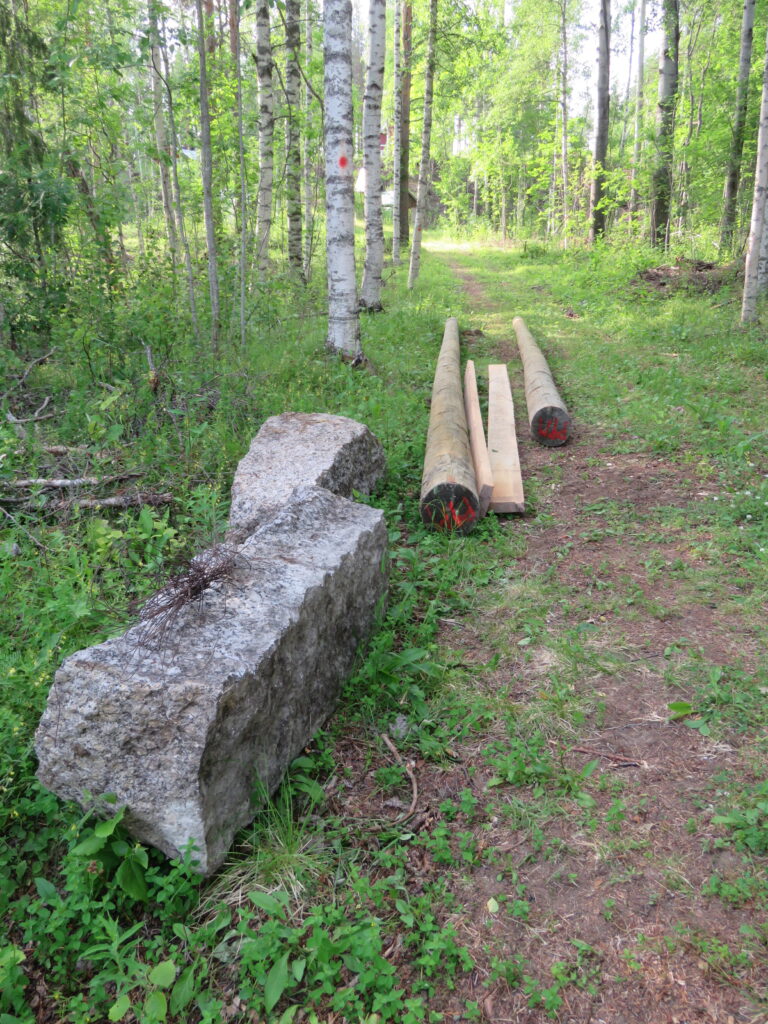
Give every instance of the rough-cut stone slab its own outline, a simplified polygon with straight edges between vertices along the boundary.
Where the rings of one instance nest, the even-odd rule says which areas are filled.
[[[133,835],[175,857],[192,841],[197,846],[200,871],[210,873],[222,863],[237,829],[251,820],[263,794],[275,790],[286,768],[332,711],[339,686],[352,669],[356,650],[371,631],[387,585],[383,567],[388,541],[382,512],[307,486],[284,498],[284,506],[240,546],[231,577],[210,587],[199,602],[186,606],[165,630],[161,643],[148,641],[139,625],[122,636],[68,657],[57,673],[36,738],[40,782],[64,798],[85,802],[84,794],[114,794],[127,809],[124,821]]]
[[[242,539],[284,503],[296,486],[313,484],[345,497],[351,496],[353,490],[367,495],[384,474],[385,458],[382,446],[366,426],[349,418],[325,414],[288,412],[266,420],[253,441],[249,451],[239,464],[233,482],[229,527],[231,538]]]

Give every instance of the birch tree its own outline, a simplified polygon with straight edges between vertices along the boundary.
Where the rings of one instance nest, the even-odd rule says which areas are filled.
[[[211,340],[214,351],[218,349],[220,322],[219,286],[215,222],[213,202],[211,128],[206,53],[206,21],[203,11],[202,0],[196,0],[198,57],[199,61],[200,135],[201,172],[203,189],[204,215],[206,234],[208,275],[211,311]]]
[[[288,253],[289,265],[299,276],[303,276],[301,177],[301,155],[299,121],[298,117],[301,79],[299,64],[300,54],[300,0],[285,0],[286,63],[285,72],[285,96],[287,108],[286,169],[285,193],[288,224]]]
[[[751,62],[755,11],[755,0],[745,0],[743,9],[740,39],[740,53],[738,78],[731,143],[725,181],[723,199],[723,212],[721,221],[720,242],[720,250],[728,250],[732,244],[736,215],[736,206],[740,176],[747,110],[749,78]]]
[[[401,117],[400,190],[398,199],[400,208],[400,244],[408,245],[410,230],[409,218],[410,202],[409,177],[410,167],[410,129],[412,40],[413,0],[402,0],[402,65],[401,88]]]
[[[569,223],[569,176],[568,153],[568,129],[569,119],[568,96],[568,76],[569,68],[567,0],[560,0],[560,23],[561,45],[560,80],[561,132],[561,153],[562,195],[562,217],[563,247],[567,246]]]
[[[313,10],[312,0],[306,0],[305,19],[305,70],[304,95],[303,175],[304,207],[304,262],[303,266],[304,280],[309,282],[313,251],[314,213],[315,193],[313,187],[314,146],[310,136],[310,126],[312,122],[312,91],[309,85],[313,47]]]
[[[327,345],[331,350],[355,359],[361,356],[359,313],[356,283],[354,240],[353,145],[353,126],[351,38],[352,12],[351,0],[324,0],[324,100],[325,106],[324,129],[326,204],[326,231],[328,310],[328,330]]]
[[[269,252],[272,218],[274,110],[273,77],[273,66],[269,4],[268,0],[258,0],[256,11],[256,61],[259,92],[259,179],[257,203],[257,260],[259,269],[262,274],[269,266]]]
[[[591,219],[590,240],[593,242],[604,233],[606,216],[602,203],[605,179],[605,167],[608,145],[610,90],[610,0],[600,0],[598,77],[597,86],[597,119],[594,154],[594,168],[591,193]]]
[[[423,118],[416,212],[410,258],[408,289],[413,288],[419,274],[420,262],[421,239],[426,212],[428,190],[433,98],[433,85],[436,60],[435,56],[436,44],[437,0],[430,0],[427,54],[424,83],[424,99]]]
[[[161,60],[157,10],[155,0],[149,0],[148,6],[150,45],[150,73],[152,89],[154,133],[159,165],[162,201],[169,247],[174,258],[177,250],[177,239],[174,220],[171,186],[168,162],[168,147],[163,105],[163,91],[162,76],[160,68]]]
[[[663,0],[662,22],[663,39],[659,60],[659,76],[655,163],[651,184],[651,244],[666,246],[668,239],[672,186],[674,125],[678,86],[679,39],[679,0]]]
[[[364,163],[366,184],[365,193],[365,216],[366,250],[360,300],[361,308],[370,311],[382,310],[381,296],[384,243],[381,200],[381,106],[383,87],[386,35],[386,0],[370,0],[369,11],[369,55],[363,109],[363,133]]]
[[[644,101],[644,66],[645,62],[644,51],[646,28],[646,0],[640,0],[640,9],[638,33],[638,61],[635,112],[633,151],[631,174],[631,189],[629,203],[629,213],[635,213],[638,203],[638,196],[636,182],[641,152],[642,128]]]
[[[402,117],[402,91],[400,49],[401,11],[401,0],[395,0],[394,13],[393,42],[394,137],[393,144],[393,194],[392,213],[393,225],[392,258],[394,266],[400,264],[400,203],[401,181]]]
[[[765,227],[766,199],[768,192],[768,35],[766,43],[757,149],[756,167],[751,219],[745,270],[745,277],[741,315],[741,322],[746,323],[754,321],[757,316],[757,302],[759,290],[760,262],[760,250]]]

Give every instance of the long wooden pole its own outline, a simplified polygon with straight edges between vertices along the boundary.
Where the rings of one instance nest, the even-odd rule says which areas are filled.
[[[522,318],[516,317],[513,322],[523,366],[526,399],[532,438],[546,446],[559,446],[565,444],[572,434],[572,421],[567,409],[558,392],[546,360]]]
[[[422,520],[427,526],[448,531],[466,533],[473,528],[478,518],[479,504],[475,474],[472,461],[460,376],[460,350],[457,318],[449,318],[446,323],[443,341],[437,363],[433,386],[429,425],[422,482],[420,506]]]
[[[493,490],[493,479],[480,406],[476,372],[473,360],[468,360],[465,368],[464,385],[464,403],[469,433],[470,445],[477,484],[479,503],[479,518],[484,517],[487,512]]]

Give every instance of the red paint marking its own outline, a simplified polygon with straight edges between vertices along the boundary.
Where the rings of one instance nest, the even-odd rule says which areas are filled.
[[[461,511],[455,507],[453,499],[449,503],[440,520],[435,521],[435,525],[443,529],[458,529],[467,523],[473,521],[476,517],[476,512],[472,507],[468,499],[464,496],[459,507],[464,506],[465,510]]]
[[[338,163],[341,168],[346,168],[348,164],[348,158],[345,154],[339,157]]]
[[[551,418],[543,425],[538,428],[539,435],[553,440],[567,440],[568,432],[567,425],[559,429],[557,418]]]

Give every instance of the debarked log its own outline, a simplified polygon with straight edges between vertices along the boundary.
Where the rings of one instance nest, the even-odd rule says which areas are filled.
[[[420,500],[421,517],[425,525],[444,530],[466,533],[473,528],[478,518],[479,504],[476,479],[472,459],[461,383],[459,334],[457,318],[448,318],[434,379]]]
[[[572,434],[572,419],[556,387],[547,362],[535,340],[521,317],[515,317],[513,322],[523,367],[526,398],[531,434],[536,441],[545,446],[559,446],[565,444]]]
[[[465,408],[469,432],[470,444],[477,485],[479,502],[479,518],[484,517],[487,513],[493,490],[493,478],[480,405],[475,365],[473,360],[468,360],[465,368],[464,385]]]

